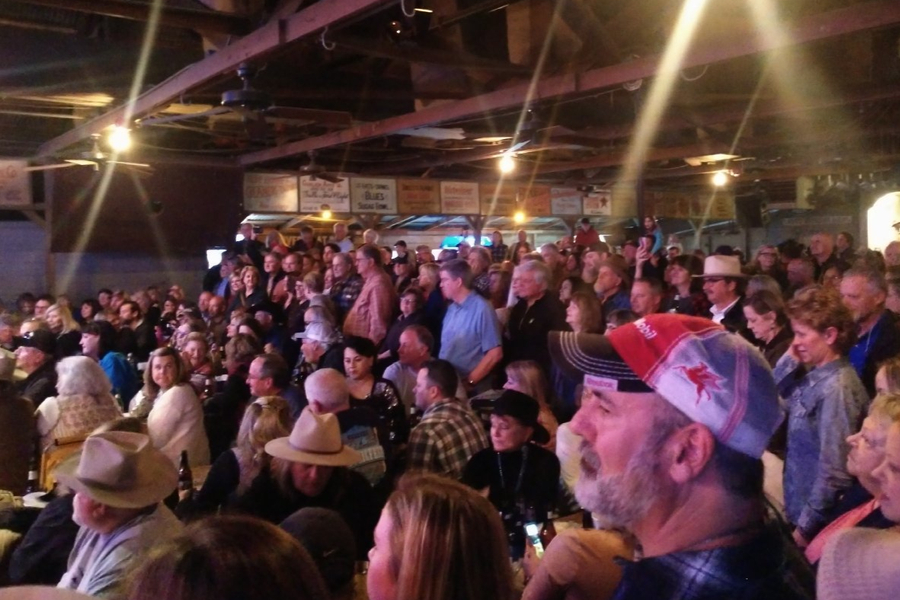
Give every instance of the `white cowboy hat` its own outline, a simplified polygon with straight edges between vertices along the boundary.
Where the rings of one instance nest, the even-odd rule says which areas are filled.
[[[265,445],[266,453],[276,458],[304,464],[326,466],[349,466],[362,462],[362,455],[354,449],[343,444],[338,419],[334,414],[317,414],[305,407],[292,430],[290,436],[273,439]]]
[[[56,471],[57,481],[75,491],[84,494],[97,502],[116,508],[140,508],[159,503],[176,489],[178,474],[171,460],[151,445],[149,435],[127,432],[105,432],[92,435],[87,438],[81,452],[61,464]]]
[[[743,278],[748,277],[741,270],[741,266],[739,258],[735,256],[715,255],[711,255],[706,258],[704,262],[704,270],[702,275],[693,275],[694,278],[724,277]]]

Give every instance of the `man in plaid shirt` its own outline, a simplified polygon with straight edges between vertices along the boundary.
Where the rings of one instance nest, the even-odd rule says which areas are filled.
[[[763,356],[741,337],[704,318],[655,313],[603,335],[550,332],[550,355],[569,376],[583,375],[585,392],[581,407],[572,422],[571,431],[582,437],[581,472],[575,490],[579,504],[596,513],[606,527],[621,527],[633,532],[639,543],[638,561],[622,560],[622,577],[612,597],[616,600],[797,600],[813,597],[814,583],[811,571],[775,516],[767,516],[761,457],[783,418],[773,374]]]
[[[436,359],[426,362],[418,373],[414,391],[416,407],[423,411],[422,421],[411,432],[407,450],[408,456],[407,469],[411,471],[420,470],[432,472],[459,480],[465,467],[472,455],[489,446],[488,435],[477,415],[469,408],[465,401],[454,397],[458,386],[458,376],[452,364],[444,360]]]
[[[345,317],[352,307],[361,293],[364,282],[361,276],[355,272],[351,256],[346,253],[337,253],[332,260],[333,282],[330,295],[337,311],[337,318],[339,323],[343,323]]]

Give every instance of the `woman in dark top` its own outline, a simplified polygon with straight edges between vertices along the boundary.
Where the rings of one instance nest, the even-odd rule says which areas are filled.
[[[755,340],[755,344],[764,355],[769,364],[773,369],[781,357],[790,347],[793,338],[793,334],[785,310],[785,304],[782,297],[767,290],[761,290],[744,300],[743,311],[747,321],[747,325]]]
[[[514,390],[506,390],[495,400],[491,420],[491,437],[492,447],[476,453],[469,461],[463,475],[463,482],[478,490],[487,490],[489,499],[501,514],[510,537],[511,551],[514,557],[519,556],[525,551],[521,528],[524,521],[544,522],[555,505],[559,487],[560,465],[556,455],[538,445],[549,441],[549,433],[538,423],[539,405],[535,399]]]
[[[410,287],[400,294],[400,306],[401,314],[394,322],[389,329],[382,344],[378,357],[379,361],[386,361],[385,367],[399,359],[398,353],[400,335],[409,325],[425,325],[426,318],[423,309],[425,301],[422,290],[417,287]]]
[[[395,386],[391,381],[375,377],[373,370],[376,353],[374,343],[369,339],[357,336],[350,336],[345,339],[344,354],[344,365],[350,396],[350,407],[367,406],[376,413],[387,431],[391,444],[396,446],[405,442],[408,436],[408,430],[405,407]]]
[[[56,356],[57,360],[67,357],[81,354],[81,348],[80,344],[81,336],[79,324],[75,321],[68,307],[58,304],[53,304],[46,310],[45,319],[50,330],[57,335],[57,343]]]
[[[702,289],[702,280],[695,277],[703,274],[703,263],[699,258],[692,254],[677,255],[672,259],[667,270],[670,286],[671,286],[662,304],[664,312],[674,313],[695,316],[707,316],[710,304]]]
[[[268,299],[265,288],[260,285],[260,277],[259,270],[253,266],[246,266],[241,272],[240,278],[243,284],[243,288],[233,296],[232,302],[229,308],[229,312],[238,306],[241,306],[247,309],[254,306],[264,303]]]

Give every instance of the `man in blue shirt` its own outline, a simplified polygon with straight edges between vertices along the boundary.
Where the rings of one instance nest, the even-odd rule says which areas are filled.
[[[465,260],[455,259],[443,263],[440,269],[440,287],[445,298],[451,301],[444,318],[441,339],[440,358],[449,361],[456,369],[465,386],[473,395],[492,389],[492,371],[500,362],[503,356],[500,323],[493,308],[488,301],[472,290],[472,270]]]

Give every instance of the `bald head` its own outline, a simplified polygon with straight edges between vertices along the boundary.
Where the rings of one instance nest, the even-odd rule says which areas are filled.
[[[345,376],[335,369],[325,368],[316,371],[309,376],[304,383],[304,388],[309,404],[313,411],[320,414],[325,413],[336,413],[350,408],[349,399],[349,390]]]

